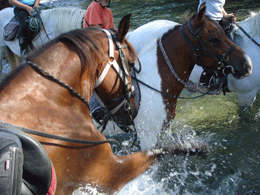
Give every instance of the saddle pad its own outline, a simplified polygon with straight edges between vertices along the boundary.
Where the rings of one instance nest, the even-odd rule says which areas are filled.
[[[14,16],[9,22],[9,23],[4,26],[3,36],[5,41],[11,41],[15,39],[17,37],[20,24],[19,24],[15,18]]]

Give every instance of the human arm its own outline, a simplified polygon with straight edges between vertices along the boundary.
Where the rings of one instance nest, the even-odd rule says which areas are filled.
[[[9,0],[9,3],[14,6],[18,8],[26,10],[31,16],[31,12],[32,13],[34,9],[31,7],[20,2],[16,0]],[[36,0],[38,1],[40,0]]]
[[[224,7],[222,11],[224,19],[232,21],[236,21],[236,17],[234,13],[232,13],[228,14],[225,10]]]
[[[35,0],[34,6],[33,7],[34,9],[39,7],[40,1],[41,0]]]

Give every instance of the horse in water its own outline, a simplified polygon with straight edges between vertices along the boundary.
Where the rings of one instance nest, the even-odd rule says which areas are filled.
[[[123,187],[126,183],[145,171],[154,163],[165,155],[186,154],[205,154],[209,149],[203,144],[199,145],[151,149],[147,151],[133,153],[125,156],[117,156],[113,153],[110,145],[105,138],[95,127],[90,116],[89,101],[94,89],[108,109],[112,109],[120,103],[118,97],[122,95],[127,98],[127,105],[122,106],[115,114],[126,116],[126,109],[130,109],[135,116],[136,105],[132,94],[131,79],[131,71],[134,65],[135,58],[133,46],[124,38],[129,28],[130,17],[126,16],[121,20],[117,32],[106,35],[103,31],[89,28],[75,30],[61,35],[42,47],[31,52],[27,57],[27,61],[11,72],[2,82],[0,86],[0,119],[2,123],[13,126],[36,130],[36,135],[31,135],[42,143],[48,154],[54,166],[57,178],[57,185],[56,194],[71,194],[74,189],[87,184],[92,185],[102,192],[111,194]],[[46,133],[69,138],[99,142],[95,144],[91,143],[85,145],[78,143],[71,143],[64,140],[42,137],[38,133]],[[108,46],[108,42],[113,44]]]
[[[129,33],[128,38],[137,51],[142,67],[140,73],[136,74],[140,89],[140,107],[137,116],[134,121],[140,143],[142,149],[146,149],[156,144],[158,134],[164,129],[168,128],[175,115],[175,110],[178,98],[184,87],[192,88],[193,86],[188,80],[193,68],[196,63],[208,70],[221,71],[225,70],[231,73],[235,78],[239,79],[250,75],[252,70],[252,64],[249,58],[245,52],[228,39],[220,25],[205,16],[206,7],[204,4],[197,14],[193,15],[187,22],[181,25],[176,23],[163,20],[155,21],[144,25]],[[106,129],[114,129],[111,126]]]
[[[70,8],[61,8],[43,9],[40,14],[40,15],[44,28],[42,27],[39,33],[39,35],[34,38],[32,42],[35,48],[42,45],[51,39],[52,39],[63,33],[70,31],[70,30],[79,29],[83,27],[83,18],[85,14],[86,10],[81,10],[83,9],[68,7]],[[14,18],[13,8],[7,8],[0,11],[0,61],[2,67],[2,62],[4,55],[8,60],[12,68],[13,69],[17,67],[19,63],[20,49],[18,39],[11,41],[5,41],[3,38],[3,29],[6,24],[10,21],[13,16]]]
[[[240,22],[235,23],[238,27],[237,32],[243,39],[241,47],[250,57],[254,66],[254,70],[251,75],[241,80],[235,78],[230,75],[227,79],[227,82],[229,90],[236,93],[238,98],[238,105],[241,107],[251,107],[255,100],[256,96],[260,89],[260,80],[259,78],[260,70],[258,67],[260,64],[259,54],[260,50],[260,12],[251,12],[248,18]],[[203,70],[200,66],[195,66],[191,74],[191,78],[190,79],[194,82],[199,82],[200,76]],[[236,41],[236,39],[233,40]]]
[[[260,12],[252,13],[250,17],[245,20],[238,23],[239,27],[239,33],[244,39],[242,48],[249,56],[251,58],[254,65],[254,70],[250,76],[245,78],[242,80],[235,79],[234,77],[228,77],[228,87],[232,92],[236,92],[238,98],[238,102],[239,106],[252,106],[257,94],[260,90],[260,68],[258,68],[260,65],[259,52],[260,54]]]

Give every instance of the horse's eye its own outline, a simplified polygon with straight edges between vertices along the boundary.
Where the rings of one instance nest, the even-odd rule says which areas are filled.
[[[133,62],[129,62],[129,65],[130,67],[134,67],[135,64]]]
[[[210,39],[210,42],[215,44],[216,43],[220,43],[220,40],[217,38],[214,38]]]

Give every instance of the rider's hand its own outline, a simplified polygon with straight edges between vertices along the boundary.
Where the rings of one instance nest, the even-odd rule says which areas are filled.
[[[225,17],[225,19],[232,21],[236,21],[236,15],[232,13],[228,14],[226,14]]]
[[[35,9],[29,6],[28,7],[27,9],[26,9],[30,16],[33,12],[34,10]]]

